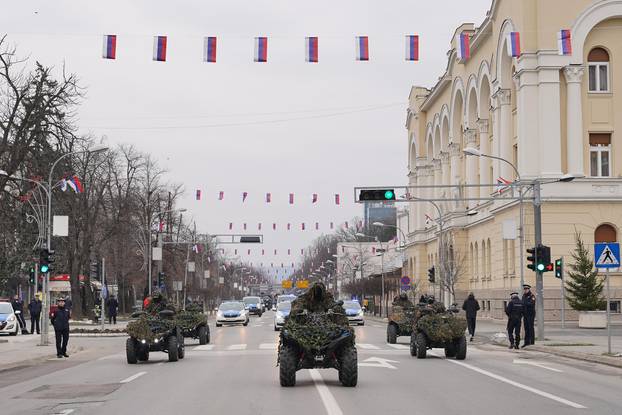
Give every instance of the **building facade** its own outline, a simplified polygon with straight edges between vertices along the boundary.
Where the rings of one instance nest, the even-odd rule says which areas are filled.
[[[518,188],[495,185],[517,181],[527,184],[537,180],[541,183],[543,243],[551,247],[553,258],[563,257],[566,264],[572,261],[576,231],[591,250],[593,242],[618,242],[622,217],[622,96],[616,89],[622,83],[622,31],[622,0],[494,0],[481,26],[463,24],[454,32],[446,71],[431,89],[416,86],[411,89],[406,122],[408,133],[408,180],[412,200],[406,213],[398,215],[398,224],[407,234],[403,273],[419,279],[421,288],[427,289],[427,271],[432,265],[448,267],[457,275],[455,296],[458,301],[471,290],[483,304],[483,314],[503,319],[503,307],[511,291],[519,289],[521,278],[535,287],[535,274],[526,267],[526,249],[534,245],[533,187],[525,186],[523,204],[518,201]],[[561,285],[552,272],[544,273],[544,300],[546,319],[559,319]],[[619,313],[622,294],[622,274],[613,271],[611,281],[613,289],[612,305]],[[558,33],[563,29],[571,30],[572,55],[558,54]],[[470,33],[470,59],[459,59],[457,52],[461,33]],[[521,55],[513,58],[508,50],[508,35],[513,32],[520,33]],[[464,154],[465,147],[508,161]],[[442,214],[430,203],[415,202],[416,198],[435,199]],[[439,249],[440,220],[443,226],[444,249]],[[570,182],[558,181],[570,175],[577,178]],[[452,258],[452,264],[440,263],[440,258]]]

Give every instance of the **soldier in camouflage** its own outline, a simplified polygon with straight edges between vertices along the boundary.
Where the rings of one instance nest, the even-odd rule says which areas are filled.
[[[297,314],[302,312],[305,310],[310,313],[317,312],[327,312],[331,310],[336,313],[346,314],[341,304],[335,303],[333,295],[327,291],[325,285],[320,282],[315,282],[308,291],[292,302],[291,314]]]

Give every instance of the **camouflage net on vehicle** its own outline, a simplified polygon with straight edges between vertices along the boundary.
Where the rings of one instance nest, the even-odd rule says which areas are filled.
[[[172,330],[175,326],[174,321],[168,320],[164,320],[160,318],[154,317],[147,314],[142,314],[137,320],[129,322],[126,329],[129,336],[142,341],[144,339],[150,342]]]
[[[207,324],[207,316],[203,314],[202,308],[194,307],[187,306],[185,310],[179,312],[175,317],[176,322],[178,326],[181,330],[185,331],[189,331],[193,330],[198,326],[202,324]]]
[[[435,314],[422,315],[417,321],[416,324],[417,329],[425,333],[431,341],[441,343],[453,341],[463,336],[467,328],[467,324],[465,318],[457,317],[452,313]]]
[[[414,307],[406,307],[398,305],[394,305],[390,316],[389,320],[396,323],[399,327],[400,333],[408,333],[412,331],[416,311]]]

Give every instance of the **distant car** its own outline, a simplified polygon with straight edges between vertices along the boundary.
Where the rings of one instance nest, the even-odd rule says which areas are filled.
[[[286,295],[279,295],[277,298],[277,304],[283,301],[287,301],[291,302],[295,300],[298,297],[292,294],[288,294]]]
[[[253,314],[257,315],[261,318],[263,311],[263,306],[260,297],[252,296],[243,297],[243,301],[245,305],[246,310],[248,310],[249,314]]]
[[[19,325],[14,311],[12,306],[10,302],[0,302],[0,333],[7,333],[13,336],[17,335],[19,329]]]
[[[285,323],[285,319],[289,314],[291,310],[291,301],[283,301],[277,304],[276,312],[274,318],[274,330],[279,331]]]
[[[350,324],[354,324],[363,325],[365,324],[364,317],[364,311],[360,305],[358,301],[345,301],[343,305],[347,317]]]
[[[224,324],[242,324],[243,326],[247,326],[249,322],[249,317],[248,312],[245,308],[245,303],[238,301],[222,302],[219,307],[217,312],[216,323],[216,327],[220,327]]]

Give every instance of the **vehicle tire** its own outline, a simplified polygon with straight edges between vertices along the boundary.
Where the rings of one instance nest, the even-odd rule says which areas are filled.
[[[296,382],[296,372],[298,361],[298,355],[297,351],[293,348],[289,346],[283,346],[280,351],[279,356],[279,371],[280,385],[283,387],[290,387],[295,386]]]
[[[415,333],[412,333],[410,337],[410,355],[414,357],[415,356],[417,355],[417,348],[416,337]]]
[[[179,341],[178,339],[178,357],[179,359],[183,359],[185,356],[185,348],[184,339],[182,336]]]
[[[207,336],[207,344],[209,344],[211,340],[211,335],[209,327],[210,326],[206,324],[206,328]]]
[[[275,324],[274,329],[274,331],[278,332],[279,330],[277,326]]]
[[[390,344],[396,344],[397,338],[397,328],[395,325],[391,324],[387,327],[387,342]]]
[[[208,343],[209,339],[208,336],[207,327],[205,326],[200,326],[198,330],[199,343],[200,345],[204,345]]]
[[[354,387],[357,385],[358,375],[357,352],[356,348],[353,346],[348,346],[343,349],[340,358],[339,379],[343,386],[350,387]]]
[[[138,362],[136,349],[137,347],[136,340],[132,338],[128,338],[126,341],[126,353],[127,363],[130,364],[135,364]]]
[[[242,326],[246,326],[244,327],[248,326],[249,322],[248,320],[242,324],[244,325]]]
[[[261,318],[263,313],[261,311],[258,315],[259,318]]]
[[[149,360],[149,349],[147,349],[143,351],[138,353],[138,360],[141,361],[145,361],[145,362]]]
[[[18,332],[18,328],[15,328],[17,329],[13,332],[9,333],[10,336],[17,336]]]
[[[361,322],[360,325],[360,326],[364,326],[365,324],[365,322]]]
[[[462,336],[457,342],[456,346],[454,346],[456,350],[455,358],[458,360],[463,360],[466,358],[467,350],[467,344],[466,337]]]
[[[416,338],[417,358],[422,359],[426,358],[427,350],[427,340],[425,334],[421,333],[417,333]]]
[[[174,362],[178,361],[179,356],[178,355],[178,346],[177,337],[173,335],[170,335],[167,342],[168,354],[168,358],[169,362]]]
[[[216,323],[216,327],[222,327],[222,324]]]

